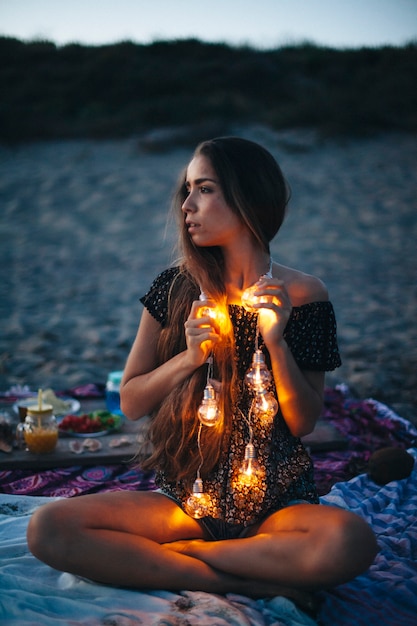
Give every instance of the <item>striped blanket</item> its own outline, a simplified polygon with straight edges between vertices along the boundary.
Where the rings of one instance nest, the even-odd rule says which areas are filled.
[[[417,471],[416,464],[410,478],[399,481],[393,481],[382,487],[375,484],[364,474],[343,483],[336,484],[328,495],[321,498],[322,503],[347,508],[357,513],[367,520],[376,534],[380,550],[374,563],[367,573],[322,595],[324,602],[319,616],[323,624],[343,626],[369,626],[374,623],[383,626],[416,626],[417,622]],[[417,447],[408,450],[417,460]]]

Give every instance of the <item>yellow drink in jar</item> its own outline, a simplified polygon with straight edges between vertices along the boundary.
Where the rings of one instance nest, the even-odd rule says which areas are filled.
[[[58,429],[51,405],[45,405],[41,406],[29,406],[23,427],[23,435],[27,448],[31,453],[38,454],[50,453],[55,449],[58,439]]]
[[[56,446],[58,438],[58,432],[55,430],[47,429],[36,426],[24,431],[24,439],[29,451],[36,454],[40,454],[52,452]]]

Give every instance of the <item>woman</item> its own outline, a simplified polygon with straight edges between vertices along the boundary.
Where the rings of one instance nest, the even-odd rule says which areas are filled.
[[[376,541],[367,523],[349,511],[318,504],[311,463],[299,437],[311,433],[322,409],[324,372],[339,365],[334,314],[325,286],[316,278],[271,261],[269,245],[283,221],[289,195],[279,166],[268,152],[257,144],[238,138],[220,138],[200,144],[180,181],[175,202],[180,227],[181,263],[158,276],[142,301],[145,305],[138,332],[126,364],[121,394],[123,412],[133,421],[151,414],[150,439],[153,447],[143,466],[157,469],[158,492],[120,492],[83,496],[46,505],[34,514],[28,530],[29,547],[35,555],[53,567],[110,584],[139,588],[184,589],[219,593],[234,592],[254,596],[287,595],[341,584],[367,569],[376,555]],[[242,294],[253,285],[252,294],[242,307]],[[209,406],[210,411],[199,418],[199,406]],[[264,379],[257,382],[258,366],[263,367]]]

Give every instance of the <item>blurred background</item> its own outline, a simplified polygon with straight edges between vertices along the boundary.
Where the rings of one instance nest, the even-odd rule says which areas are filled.
[[[220,131],[231,123],[262,123],[275,129],[293,127],[316,127],[322,135],[370,133],[383,129],[416,130],[416,85],[417,3],[413,0],[263,0],[256,2],[237,0],[202,2],[155,0],[91,0],[87,3],[80,0],[0,0],[0,54],[2,90],[0,118],[1,139],[9,141],[77,137],[117,137],[146,133],[157,127],[159,135],[148,139],[152,144],[167,139],[160,130],[180,126],[195,127],[168,135],[175,145],[184,140],[193,143],[197,135]]]

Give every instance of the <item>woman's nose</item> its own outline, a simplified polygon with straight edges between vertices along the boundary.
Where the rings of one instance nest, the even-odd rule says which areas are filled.
[[[184,200],[182,206],[182,211],[185,213],[190,212],[194,210],[194,206],[193,202],[191,198],[191,194],[188,194],[186,198]]]

